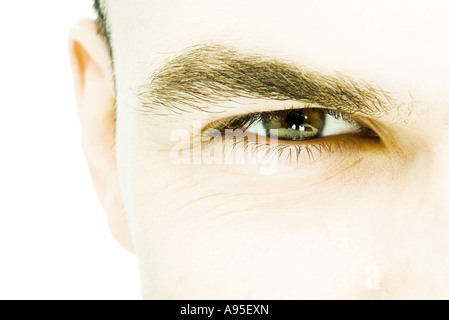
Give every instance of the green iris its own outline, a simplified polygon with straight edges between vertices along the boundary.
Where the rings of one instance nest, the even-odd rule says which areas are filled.
[[[266,132],[267,137],[270,135],[270,130],[277,130],[277,134],[275,136],[280,140],[290,140],[294,141],[303,140],[319,137],[320,132],[324,126],[326,114],[322,111],[324,110],[307,108],[308,109],[302,109],[274,112],[268,113],[260,118],[258,122],[258,126],[262,127]],[[271,135],[273,138],[273,131]]]

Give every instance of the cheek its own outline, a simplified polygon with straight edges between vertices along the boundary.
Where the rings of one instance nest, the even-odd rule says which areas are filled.
[[[291,298],[332,297],[337,291],[342,296],[360,296],[365,290],[366,269],[378,260],[372,259],[379,256],[381,225],[366,218],[377,216],[368,209],[378,202],[372,190],[364,189],[363,193],[373,195],[373,200],[365,198],[364,202],[360,201],[359,191],[353,185],[337,191],[332,184],[315,184],[297,179],[287,184],[275,179],[238,176],[197,166],[173,166],[165,161],[158,161],[158,155],[150,155],[151,168],[143,163],[134,166],[140,174],[129,175],[127,210],[130,215],[147,298],[202,298],[206,299]]]
[[[329,218],[328,211],[338,215],[355,213],[344,210],[342,202],[335,210],[335,205],[294,206],[277,202],[277,206],[262,207],[257,197],[241,195],[207,196],[207,200],[196,200],[182,209],[166,210],[163,217],[149,218],[150,211],[143,209],[138,214],[146,227],[137,233],[142,245],[138,250],[151,298],[239,299],[258,298],[278,299],[287,297],[294,298],[331,297],[338,292],[343,296],[351,297],[360,295],[364,289],[366,268],[379,260],[371,261],[372,257],[380,257],[379,237],[361,234],[362,230],[374,234],[380,231],[371,224],[371,231],[363,227],[353,231],[362,220],[342,223],[335,218]],[[189,190],[193,193],[199,196],[198,190]]]

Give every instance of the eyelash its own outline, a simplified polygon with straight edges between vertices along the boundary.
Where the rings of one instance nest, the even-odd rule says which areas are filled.
[[[276,113],[276,111],[271,112],[261,112],[231,117],[214,122],[205,128],[219,128],[219,130],[224,129],[234,130],[237,129],[243,129],[244,131],[249,127],[259,121],[266,121],[273,117],[273,113]],[[310,107],[306,107],[300,109],[296,108],[292,108],[283,110],[280,112],[285,112],[304,109],[311,110],[319,110],[337,119],[341,119],[348,122],[356,122],[352,118],[341,112],[335,110],[327,109],[322,109]],[[247,124],[246,128],[241,124]]]
[[[277,157],[277,161],[282,159],[290,162],[295,159],[298,164],[302,160],[301,156],[305,153],[309,161],[313,161],[336,151],[345,152],[351,152],[355,150],[355,146],[361,146],[360,140],[364,135],[366,140],[368,139],[379,143],[380,139],[374,131],[345,114],[335,110],[321,108],[321,111],[338,119],[349,122],[357,122],[362,128],[361,132],[358,133],[359,137],[355,137],[355,135],[345,135],[326,137],[320,137],[308,140],[298,141],[294,141],[278,140],[283,142],[275,146],[268,145],[269,137],[267,137],[267,143],[263,144],[256,142],[247,141],[246,138],[228,141],[224,146],[224,149],[236,152],[243,150],[245,153],[249,151],[253,154],[261,152],[268,156],[272,155]],[[240,129],[244,131],[249,127],[258,121],[269,119],[273,112],[259,112],[225,118],[210,123],[203,128],[202,134],[211,138],[217,135],[212,134],[208,135],[209,129],[214,129],[219,131],[223,135],[226,130],[233,130]],[[281,111],[299,110],[297,108],[289,108]],[[210,146],[214,142],[207,142],[206,147]],[[318,108],[306,107],[308,109],[316,109]],[[237,149],[243,144],[243,148]]]

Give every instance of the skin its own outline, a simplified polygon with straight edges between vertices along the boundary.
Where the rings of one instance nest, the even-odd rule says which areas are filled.
[[[109,0],[106,5],[111,27],[114,67],[112,71],[108,50],[93,21],[81,20],[70,34],[69,44],[85,152],[99,197],[108,215],[112,232],[123,246],[138,256],[144,299],[386,299],[449,298],[449,201],[449,107],[448,1],[262,1],[258,0],[188,1]],[[327,74],[341,73],[383,89],[389,93],[395,107],[387,114],[370,117],[356,116],[380,136],[379,144],[360,138],[346,149],[315,155],[315,161],[303,155],[298,163],[279,161],[277,171],[263,176],[251,165],[174,164],[170,153],[175,144],[169,137],[175,129],[191,130],[193,120],[206,124],[229,116],[282,108],[278,101],[260,100],[248,105],[239,100],[221,114],[196,111],[188,114],[161,116],[143,112],[141,102],[136,93],[159,67],[191,46],[204,42],[222,44],[244,52],[251,52],[306,67]]]

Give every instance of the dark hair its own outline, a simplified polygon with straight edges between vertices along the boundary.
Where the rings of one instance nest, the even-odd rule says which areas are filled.
[[[110,30],[107,17],[107,14],[103,4],[103,0],[94,0],[93,7],[97,14],[97,23],[99,28],[99,32],[104,38],[108,46],[111,56],[112,58],[112,51],[110,39]]]

